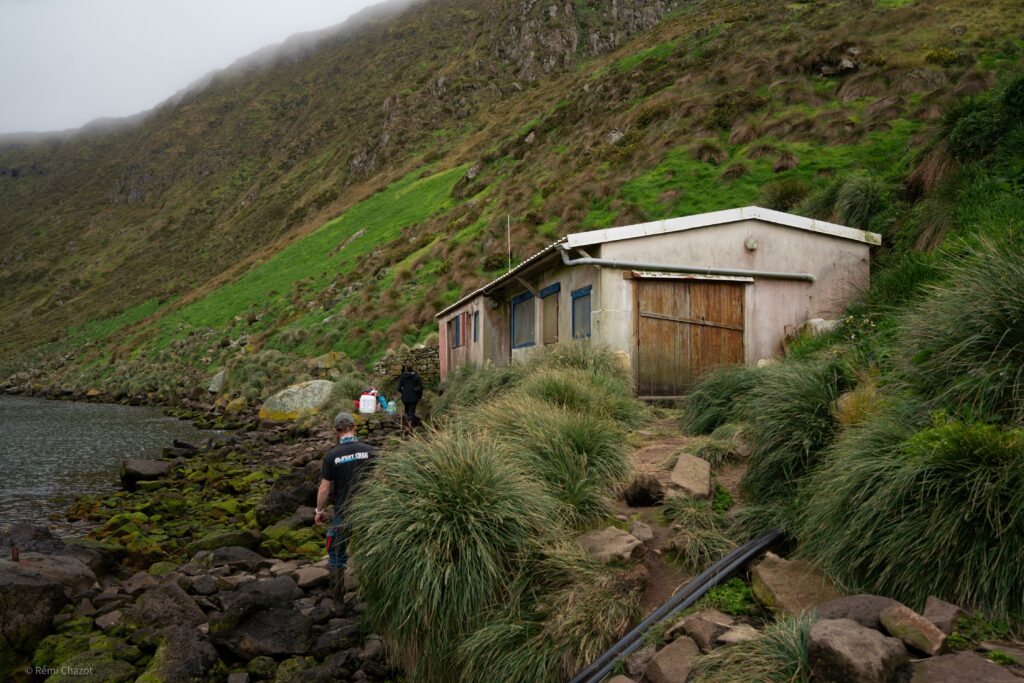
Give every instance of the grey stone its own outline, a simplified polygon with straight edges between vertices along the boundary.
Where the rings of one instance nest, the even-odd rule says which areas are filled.
[[[208,554],[203,556],[198,562],[207,566],[226,566],[233,571],[243,570],[248,571],[255,571],[262,567],[270,566],[271,561],[246,547],[234,545],[213,548]],[[193,562],[198,561],[194,557]]]
[[[828,619],[815,622],[811,627],[808,642],[808,662],[815,681],[823,683],[895,683],[903,678],[909,663],[909,657],[901,642],[895,638],[890,638],[851,619]]]
[[[615,527],[611,526],[605,529],[589,532],[580,537],[579,542],[598,562],[627,561],[640,557],[643,551],[641,542],[630,534]]]
[[[998,652],[1009,657],[1015,661],[1017,665],[1024,667],[1024,647],[1018,643],[1012,643],[997,641],[984,641],[979,644],[978,648],[986,652]]]
[[[989,661],[973,653],[962,652],[955,654],[942,655],[913,662],[911,683],[1020,683],[1020,679],[1003,666]]]
[[[705,499],[710,498],[712,487],[710,464],[705,460],[688,453],[680,453],[671,474],[669,482],[671,488],[679,490],[696,499]]]
[[[904,605],[898,605],[885,609],[880,615],[880,620],[887,632],[903,641],[906,645],[926,654],[932,656],[942,653],[945,648],[947,635],[931,622]]]
[[[160,631],[161,643],[140,680],[171,681],[186,683],[197,683],[210,680],[213,667],[217,664],[219,656],[212,644],[195,629],[181,626],[173,626]]]
[[[246,672],[237,672],[229,674],[227,679],[227,683],[250,683],[250,675]]]
[[[730,628],[716,638],[716,643],[722,645],[727,645],[751,641],[761,636],[761,632],[749,625],[745,624],[740,624]]]
[[[295,420],[305,416],[314,414],[328,402],[333,388],[333,382],[326,380],[311,380],[287,387],[267,399],[261,407],[259,413],[259,419],[278,422]]]
[[[617,675],[607,680],[607,683],[636,683],[635,679],[622,675]]]
[[[192,579],[192,591],[197,594],[205,596],[212,595],[218,591],[218,585],[217,581],[213,576],[207,575],[201,575]]]
[[[304,593],[290,576],[279,576],[277,577],[260,579],[242,585],[236,590],[240,593],[257,593],[268,597],[276,604],[283,606],[290,602],[304,597]]]
[[[705,609],[684,618],[679,625],[679,629],[696,642],[701,651],[706,653],[712,650],[718,637],[727,631],[734,623],[733,619],[713,609]]]
[[[136,596],[149,589],[158,585],[159,581],[154,577],[143,571],[138,571],[122,583],[122,589],[127,593]]]
[[[96,577],[93,571],[79,559],[65,555],[46,555],[36,552],[21,552],[19,560],[19,564],[23,567],[56,581],[64,587],[65,594],[70,597],[93,586],[96,582]]]
[[[650,662],[645,672],[645,676],[653,683],[676,683],[686,680],[693,665],[693,661],[700,653],[698,646],[693,640],[684,636],[677,639],[659,651]]]
[[[114,610],[100,616],[95,619],[95,625],[102,630],[106,631],[122,622],[123,614],[120,610]]]
[[[219,394],[224,391],[226,382],[226,369],[221,369],[212,377],[208,386],[208,392],[215,394]]]
[[[161,460],[131,458],[123,461],[121,467],[120,478],[123,487],[131,492],[139,481],[151,481],[165,477],[170,471],[172,467],[172,462]]]
[[[191,597],[177,583],[169,582],[152,588],[141,595],[126,616],[128,622],[141,626],[164,627],[178,625],[195,627],[206,621],[206,616]]]
[[[893,599],[875,595],[862,594],[840,597],[821,604],[815,608],[817,619],[851,619],[866,627],[881,630],[882,626],[879,616],[885,608],[902,604]]]
[[[631,526],[629,533],[643,543],[647,543],[654,539],[654,532],[651,526],[641,521],[634,521]]]
[[[274,607],[269,609],[256,611],[230,629],[214,631],[211,623],[211,639],[230,650],[237,656],[244,659],[264,655],[268,656],[295,655],[306,654],[313,647],[312,624],[310,619],[291,609]]]
[[[957,620],[967,615],[966,612],[956,605],[947,602],[933,596],[929,596],[926,601],[923,617],[932,623],[944,633],[948,635],[953,631]]]
[[[310,590],[327,584],[329,574],[329,570],[323,568],[311,566],[299,568],[294,575],[297,586],[302,590]]]
[[[7,560],[0,560],[0,676],[4,675],[8,658],[16,659],[8,654],[11,650],[23,653],[31,652],[48,632],[53,617],[59,612],[66,602],[65,590],[58,582]]]
[[[753,567],[751,574],[751,585],[754,595],[760,603],[777,615],[796,615],[839,597],[839,593],[834,584],[824,573],[802,560],[786,560],[769,551],[763,560]]]
[[[654,645],[649,645],[634,652],[627,657],[625,663],[625,670],[629,675],[637,678],[641,677],[656,653],[657,649]]]

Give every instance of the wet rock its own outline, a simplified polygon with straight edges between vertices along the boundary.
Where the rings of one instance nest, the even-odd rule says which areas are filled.
[[[903,641],[904,644],[930,656],[940,654],[945,648],[947,636],[937,626],[909,608],[901,604],[884,609],[879,618],[886,631]]]
[[[699,649],[695,642],[688,637],[683,636],[677,639],[659,651],[653,658],[645,671],[645,676],[653,683],[675,683],[686,680],[692,667],[694,659],[700,654]]]
[[[21,552],[19,562],[22,567],[58,582],[64,587],[65,594],[70,597],[93,586],[96,582],[96,576],[90,568],[76,558],[64,555],[46,555],[36,552]]]
[[[607,683],[637,683],[634,679],[620,674],[608,679]]]
[[[759,602],[776,614],[781,615],[796,615],[839,597],[839,593],[834,584],[824,573],[802,560],[786,560],[769,551],[763,560],[753,567],[751,573],[753,593]]]
[[[923,616],[945,634],[951,634],[958,619],[966,616],[966,612],[956,605],[944,601],[933,596],[929,596],[926,601]]]
[[[670,488],[680,491],[696,499],[706,499],[710,497],[712,488],[710,466],[708,461],[688,453],[680,453],[670,476]]]
[[[140,680],[167,681],[186,683],[198,683],[208,681],[213,667],[217,664],[219,656],[212,644],[195,629],[181,626],[174,626],[162,630],[160,634],[162,641]]]
[[[6,550],[9,546],[16,546],[22,553],[29,552],[36,552],[44,554],[67,554],[66,544],[59,538],[53,536],[49,529],[24,523],[15,523],[6,528],[0,527],[0,549]]]
[[[238,657],[245,658],[260,656],[278,656],[292,654],[305,654],[313,647],[312,624],[310,619],[291,609],[274,607],[266,610],[257,611],[247,618],[239,622],[234,628],[224,631],[211,632],[211,637],[219,644],[230,650]]]
[[[1019,666],[1024,667],[1024,648],[1018,643],[1011,643],[999,641],[985,641],[978,644],[978,649],[987,652],[998,652],[1012,659]]]
[[[1020,679],[1003,666],[989,661],[973,653],[961,652],[961,653],[944,655],[915,661],[912,666],[912,674],[910,683],[1020,683]]]
[[[191,587],[193,592],[199,595],[207,596],[212,595],[218,591],[219,587],[217,581],[213,576],[207,575],[203,575],[193,578]]]
[[[808,661],[815,680],[839,683],[896,683],[903,679],[909,664],[909,657],[901,642],[895,638],[890,638],[871,628],[866,627],[851,619],[827,619],[818,621],[811,625],[808,643]]]
[[[169,461],[133,458],[124,460],[121,466],[120,477],[123,488],[130,491],[134,491],[138,482],[156,480],[165,477],[170,473],[173,464]]]
[[[645,473],[637,474],[623,493],[624,500],[631,507],[647,507],[659,504],[664,499],[665,491],[663,484],[655,476]]]
[[[610,526],[605,529],[589,532],[580,537],[579,542],[598,562],[627,561],[640,557],[643,551],[641,542],[630,534],[615,527]]]
[[[264,497],[256,507],[256,518],[258,525],[262,528],[269,527],[279,520],[290,515],[299,507],[315,505],[316,488],[319,482],[319,470],[308,470],[304,469],[282,475],[272,484],[271,489]]]
[[[313,654],[321,659],[335,652],[352,648],[356,643],[359,632],[358,622],[354,619],[347,619],[335,624],[323,632],[317,640]]]
[[[246,667],[246,671],[256,678],[263,680],[268,680],[274,678],[276,663],[272,658],[265,656],[260,656],[250,659]]]
[[[174,582],[167,582],[144,592],[126,615],[126,620],[134,625],[161,627],[172,625],[190,626],[194,627],[206,621],[206,616],[190,596]]]
[[[816,615],[818,619],[851,619],[866,627],[882,631],[882,625],[879,617],[882,611],[890,607],[900,605],[896,600],[881,596],[865,594],[845,596],[823,603],[816,608]]]
[[[66,600],[64,589],[58,582],[6,560],[0,560],[0,678],[4,677],[12,667],[17,666],[20,655],[30,653],[47,633],[53,618],[62,608]]]

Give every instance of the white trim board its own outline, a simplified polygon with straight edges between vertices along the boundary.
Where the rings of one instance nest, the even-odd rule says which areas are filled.
[[[651,222],[570,234],[565,237],[568,248],[576,248],[590,245],[682,231],[747,220],[757,220],[865,243],[876,246],[881,244],[881,235],[837,224],[755,206],[749,206]]]

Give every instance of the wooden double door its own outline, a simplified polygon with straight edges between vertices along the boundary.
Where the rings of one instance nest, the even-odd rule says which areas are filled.
[[[680,396],[705,372],[717,366],[744,362],[744,282],[689,279],[654,278],[636,280],[635,309],[636,313],[637,389],[640,397],[661,397]]]

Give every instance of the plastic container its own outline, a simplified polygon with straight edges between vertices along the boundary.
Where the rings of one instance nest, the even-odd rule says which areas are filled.
[[[397,404],[395,400],[388,401],[387,409],[388,414],[395,414],[397,411]]]
[[[365,394],[360,397],[359,404],[359,412],[362,414],[371,414],[376,412],[378,404],[376,396]]]

